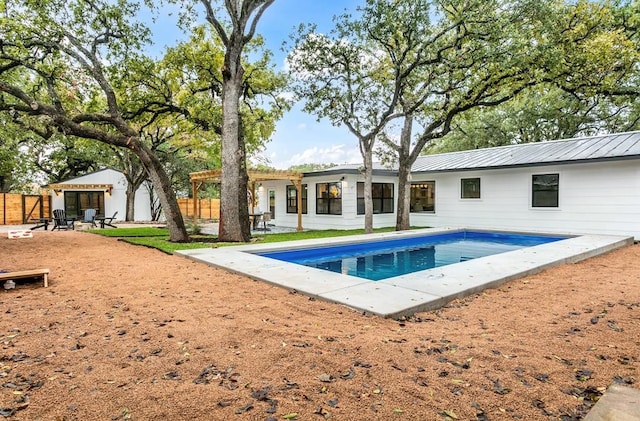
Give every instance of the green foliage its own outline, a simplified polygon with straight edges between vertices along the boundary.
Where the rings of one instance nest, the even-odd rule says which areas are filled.
[[[610,109],[604,104],[598,104],[598,98],[593,97],[587,105],[574,96],[552,86],[540,86],[525,91],[507,103],[494,107],[476,109],[462,114],[454,122],[450,133],[427,147],[428,153],[437,153],[545,141],[573,137],[579,135],[596,134],[605,119],[613,117],[608,115]]]
[[[289,167],[289,170],[303,172],[310,172],[323,170],[337,166],[337,164],[331,163],[308,163],[304,164],[300,164]]]
[[[592,135],[599,132],[616,132],[640,129],[640,111],[639,90],[640,70],[636,64],[640,58],[640,45],[637,28],[631,29],[639,11],[604,3],[578,2],[573,5],[558,3],[549,11],[553,24],[538,30],[547,39],[546,50],[537,73],[540,83],[523,91],[508,102],[493,108],[482,107],[462,114],[453,121],[451,132],[428,147],[428,152],[443,152]]]
[[[194,220],[190,220],[187,224],[187,231],[188,231],[190,235],[197,235],[201,234],[202,228],[202,226],[197,222],[192,221]]]
[[[175,99],[175,104],[181,109],[188,120],[195,124],[201,135],[203,129],[210,140],[219,141],[222,124],[222,91],[225,48],[220,39],[212,34],[209,26],[199,26],[194,29],[194,33],[189,40],[169,49],[163,59],[158,65],[158,72],[163,75],[165,83],[169,83]],[[264,40],[259,36],[252,39],[243,51],[242,64],[244,68],[243,87],[241,98],[242,135],[250,155],[261,149],[275,130],[275,123],[291,105],[282,96],[287,85],[286,75],[276,72],[271,61],[271,52],[265,49]],[[219,143],[216,149],[219,155]]]
[[[10,192],[14,188],[16,183],[15,176],[18,166],[18,159],[19,155],[18,144],[15,139],[14,134],[7,130],[7,125],[0,123],[0,192]],[[2,117],[0,114],[0,120]]]

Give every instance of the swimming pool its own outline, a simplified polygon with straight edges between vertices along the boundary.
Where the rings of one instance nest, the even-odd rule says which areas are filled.
[[[263,253],[257,253],[261,256],[376,281],[402,275],[457,263],[491,255],[566,239],[568,237],[531,235],[472,231],[461,231],[450,233],[413,237],[343,245]]]
[[[262,256],[266,253],[319,248],[325,246],[351,245],[391,240],[404,240],[427,235],[435,236],[443,234],[470,231],[463,228],[437,228],[397,232],[380,233],[323,239],[302,240],[283,243],[254,244],[229,247],[207,248],[177,251],[176,254],[302,294],[312,298],[341,304],[361,312],[395,318],[438,308],[450,301],[545,269],[556,265],[575,262],[622,247],[633,244],[633,236],[591,235],[578,235],[561,240],[469,260],[462,262],[392,277],[373,282],[359,277],[314,268]],[[533,233],[542,237],[545,233]]]

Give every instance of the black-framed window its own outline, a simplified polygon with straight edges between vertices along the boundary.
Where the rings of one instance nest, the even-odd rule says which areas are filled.
[[[544,174],[532,175],[532,207],[559,207],[559,174],[555,173],[556,174]]]
[[[316,214],[323,214],[342,215],[342,182],[333,182],[331,183],[320,183],[316,184]]]
[[[104,191],[64,191],[64,203],[65,215],[69,218],[79,218],[84,216],[84,211],[90,208],[95,209],[97,215],[104,215]]]
[[[480,190],[481,185],[480,178],[461,178],[461,199],[478,199],[481,197]]]
[[[410,212],[435,212],[435,181],[423,181],[421,182],[415,182],[411,184],[410,193]]]
[[[372,192],[373,212],[374,214],[387,213],[394,213],[394,187],[393,183],[372,183]],[[365,214],[364,185],[364,182],[357,182],[357,214],[361,215]]]
[[[298,210],[297,209],[298,204],[297,197],[297,188],[293,185],[286,185],[286,197],[287,203],[286,205],[287,213],[292,213],[297,214]],[[301,187],[302,193],[302,214],[307,214],[307,208],[308,204],[307,199],[307,184],[303,184]]]

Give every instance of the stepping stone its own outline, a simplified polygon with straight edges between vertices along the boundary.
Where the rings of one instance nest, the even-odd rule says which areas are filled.
[[[583,421],[640,421],[640,390],[615,384],[610,386],[607,390],[585,417]]]

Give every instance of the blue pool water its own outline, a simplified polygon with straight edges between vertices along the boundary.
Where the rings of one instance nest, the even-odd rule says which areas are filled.
[[[274,252],[258,253],[262,256],[345,274],[375,281],[410,273],[461,262],[468,260],[565,239],[567,237],[561,237],[470,231],[457,232],[371,242],[356,243],[335,246]]]

